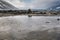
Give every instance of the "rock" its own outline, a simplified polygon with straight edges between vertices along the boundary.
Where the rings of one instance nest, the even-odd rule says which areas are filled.
[[[58,21],[60,21],[59,17],[57,20]]]

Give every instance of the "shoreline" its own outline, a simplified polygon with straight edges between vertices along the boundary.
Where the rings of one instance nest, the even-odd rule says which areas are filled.
[[[44,14],[46,15],[42,14],[15,14],[17,15],[13,14],[2,14],[4,13],[0,14],[0,17],[4,17],[13,16],[24,16],[22,15],[29,16],[27,15],[34,16],[60,16],[60,15],[48,15]]]

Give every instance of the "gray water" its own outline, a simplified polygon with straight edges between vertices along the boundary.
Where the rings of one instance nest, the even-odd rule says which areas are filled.
[[[28,33],[32,31],[34,31],[41,30],[39,31],[44,30],[50,29],[56,27],[60,27],[60,21],[57,21],[57,18],[60,18],[59,16],[34,16],[30,17],[26,16],[12,16],[8,17],[0,17],[0,39],[2,36],[2,39],[5,38],[9,37],[5,35],[8,35],[12,36],[13,34],[13,37],[17,38],[21,38],[26,36],[24,34]],[[11,34],[12,35],[10,35],[10,34]]]

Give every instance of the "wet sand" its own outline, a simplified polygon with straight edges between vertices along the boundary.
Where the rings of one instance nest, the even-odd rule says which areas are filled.
[[[60,29],[60,21],[57,21],[57,18],[60,18],[59,16],[32,16],[32,17],[28,17],[28,16],[10,16],[10,17],[0,17],[0,40],[44,40],[45,39],[45,40],[50,40],[50,39],[53,40],[53,39],[56,39],[55,37],[56,37],[56,35],[60,33],[60,30],[59,29]],[[55,36],[54,38],[51,37]],[[48,35],[51,35],[51,36],[48,36]],[[48,37],[50,37],[49,39]],[[56,33],[58,33],[56,34]],[[47,34],[45,35],[45,34]],[[54,35],[52,36],[52,35]],[[47,36],[47,37],[46,37]]]

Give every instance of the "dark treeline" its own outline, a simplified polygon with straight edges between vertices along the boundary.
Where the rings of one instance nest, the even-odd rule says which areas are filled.
[[[33,11],[30,9],[26,10],[0,10],[0,13],[7,14],[12,14],[16,15],[25,14],[40,14],[45,15],[46,14],[51,15],[49,14],[55,15],[59,15],[60,13],[60,11],[46,11],[48,10],[42,11],[36,11],[38,10],[34,11],[33,9]]]
[[[0,13],[8,13],[12,14],[10,13],[15,14],[23,14],[28,12],[25,10],[0,10]]]

